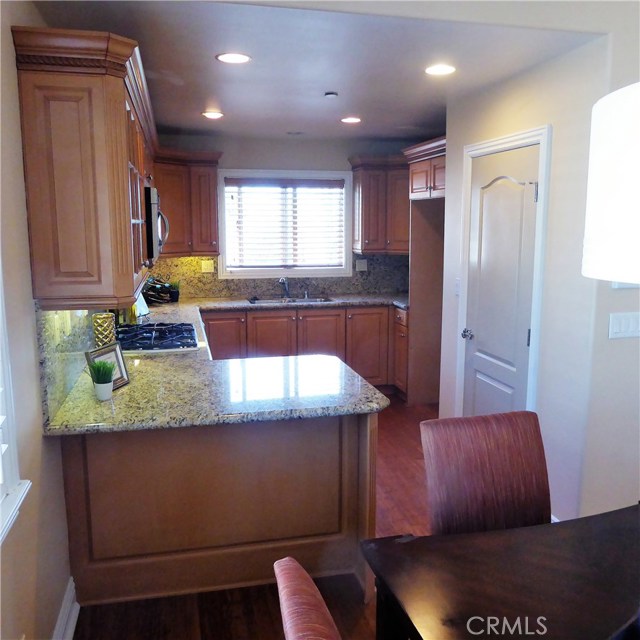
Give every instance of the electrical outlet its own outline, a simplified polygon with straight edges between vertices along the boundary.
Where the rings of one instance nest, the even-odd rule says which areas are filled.
[[[213,260],[201,260],[201,272],[204,273],[213,273],[214,271],[214,267]]]
[[[640,313],[636,312],[628,312],[624,313],[611,313],[609,319],[609,339],[632,338],[640,337]]]
[[[366,272],[367,270],[367,261],[366,259],[362,259],[358,260],[358,258],[355,262],[356,268],[356,272]]]

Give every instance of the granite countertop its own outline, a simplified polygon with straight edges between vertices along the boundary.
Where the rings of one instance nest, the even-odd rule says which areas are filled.
[[[126,362],[131,383],[114,391],[112,402],[96,401],[90,376],[83,374],[52,421],[45,429],[46,435],[64,435],[172,428],[194,426],[269,421],[371,413],[377,412],[388,406],[389,400],[335,356],[314,355],[209,361],[186,354],[139,357],[126,356]]]
[[[199,347],[197,351],[161,354],[124,354],[130,383],[114,391],[112,402],[96,401],[90,377],[83,373],[52,420],[44,428],[45,435],[69,435],[169,428],[374,413],[388,406],[389,400],[335,356],[313,355],[267,358],[253,358],[211,361],[199,311],[277,308],[283,305],[252,305],[246,300],[201,298],[185,300],[179,303],[151,306],[150,322],[187,322],[195,324]],[[287,303],[286,306],[354,306],[393,305],[397,296],[342,296],[323,303]]]
[[[340,294],[330,295],[328,301],[319,302],[307,301],[300,299],[295,302],[284,303],[277,300],[272,303],[251,304],[246,298],[199,298],[190,300],[198,305],[201,311],[262,310],[285,308],[318,308],[352,306],[394,306],[404,309],[408,309],[408,294],[404,293],[394,294]]]

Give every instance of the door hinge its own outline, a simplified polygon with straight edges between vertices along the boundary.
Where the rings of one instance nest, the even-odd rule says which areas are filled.
[[[534,202],[536,203],[538,202],[539,194],[539,184],[537,181],[533,183],[534,185]]]
[[[531,331],[531,329],[528,329],[527,338],[527,347],[530,347]]]

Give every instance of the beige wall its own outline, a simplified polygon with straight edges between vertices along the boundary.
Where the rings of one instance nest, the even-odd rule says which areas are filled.
[[[270,139],[252,139],[210,135],[160,135],[161,146],[194,151],[219,151],[223,153],[219,166],[228,169],[263,169],[286,170],[324,170],[347,171],[352,170],[348,160],[348,156],[360,154],[400,154],[402,149],[419,141],[415,140],[377,142],[357,139],[343,140],[327,140],[300,138],[293,138],[284,140]]]
[[[553,513],[562,519],[577,516],[580,512],[609,510],[638,500],[638,341],[616,344],[606,339],[605,319],[611,311],[638,308],[631,291],[615,291],[581,275],[581,265],[591,105],[609,89],[609,40],[603,37],[566,55],[507,82],[449,106],[447,114],[448,158],[445,245],[445,272],[441,414],[450,415],[454,412],[455,362],[460,342],[457,335],[458,300],[455,296],[455,278],[460,276],[462,162],[463,146],[551,123],[552,127],[552,152],[544,268],[537,410],[541,419],[550,476]],[[615,426],[605,417],[615,404]]]
[[[2,246],[1,251],[10,356],[18,433],[20,476],[30,479],[33,485],[22,506],[17,520],[0,549],[1,575],[1,625],[0,634],[3,639],[19,639],[24,633],[27,639],[51,638],[70,575],[59,443],[57,439],[43,439],[39,387],[39,358],[36,343],[35,315],[31,293],[30,270],[15,61],[10,30],[11,25],[42,25],[41,19],[30,3],[1,2],[1,47],[2,82],[1,93],[1,193],[0,218]]]

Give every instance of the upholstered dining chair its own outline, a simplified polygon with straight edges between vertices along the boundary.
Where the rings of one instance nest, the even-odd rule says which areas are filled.
[[[310,576],[302,566],[292,557],[286,557],[275,562],[274,566],[284,630],[285,640],[341,640],[338,630],[321,594]]]
[[[549,488],[545,456],[537,414],[532,412],[521,411],[480,416],[438,419],[420,422],[420,426],[426,473],[427,503],[431,534],[461,533],[513,528],[546,523],[551,519]]]

